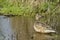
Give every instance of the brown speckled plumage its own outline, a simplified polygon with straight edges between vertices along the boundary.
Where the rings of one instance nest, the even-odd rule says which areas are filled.
[[[57,32],[51,28],[52,27],[48,25],[40,22],[38,21],[40,17],[41,19],[41,16],[37,14],[36,16],[36,20],[34,24],[34,29],[36,32],[47,33],[52,33]]]

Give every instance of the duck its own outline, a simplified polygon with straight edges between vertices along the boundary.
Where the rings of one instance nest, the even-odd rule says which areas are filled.
[[[44,23],[42,23],[38,20],[41,18],[42,18],[42,16],[38,14],[36,14],[35,17],[36,21],[34,22],[34,26],[33,26],[35,31],[41,33],[55,33],[56,31],[50,26]]]

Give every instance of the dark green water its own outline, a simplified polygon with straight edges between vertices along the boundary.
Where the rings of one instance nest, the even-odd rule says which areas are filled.
[[[60,40],[60,34],[59,34],[59,30],[57,30],[57,28],[60,28],[58,27],[56,28],[57,31],[58,32],[57,34],[52,34],[51,36],[50,34],[41,34],[41,33],[38,33],[34,31],[33,24],[34,24],[34,21],[33,18],[30,18],[30,17],[22,17],[20,16],[20,17],[14,17],[12,19],[13,20],[13,26],[16,27],[15,30],[17,30],[17,34],[19,34],[17,35],[18,37],[17,40]],[[19,35],[19,36],[18,35]]]
[[[43,34],[35,32],[33,26],[34,22],[33,18],[29,17],[16,16],[14,17],[8,17],[0,16],[0,30],[1,28],[0,36],[0,40],[56,40],[60,40],[60,31],[59,33],[60,30],[58,26],[56,29],[58,33],[56,34],[51,34],[53,35],[47,34]],[[13,31],[14,33],[14,34],[13,38],[15,39],[11,39],[12,35],[11,37],[12,33]],[[2,34],[3,34],[3,35],[2,36]],[[9,38],[10,39],[8,39],[8,38]]]

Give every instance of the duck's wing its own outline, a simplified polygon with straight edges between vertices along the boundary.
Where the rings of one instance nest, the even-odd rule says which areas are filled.
[[[49,32],[56,32],[56,30],[54,30],[51,26],[47,25],[46,28],[46,30],[44,31]]]
[[[55,32],[55,31],[51,26],[41,23],[35,23],[34,26],[35,31],[40,32],[47,32],[45,33]]]

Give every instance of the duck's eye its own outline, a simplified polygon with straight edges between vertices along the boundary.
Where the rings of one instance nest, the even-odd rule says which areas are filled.
[[[36,1],[37,0],[35,0],[35,1]]]
[[[48,28],[50,27],[45,27]]]

